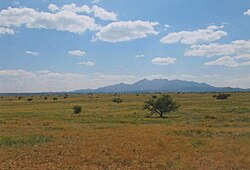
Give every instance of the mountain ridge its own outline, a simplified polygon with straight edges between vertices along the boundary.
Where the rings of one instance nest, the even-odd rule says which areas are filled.
[[[155,79],[151,80],[145,79],[141,80],[131,84],[120,83],[118,84],[110,85],[94,89],[81,89],[73,91],[73,93],[127,93],[154,92],[239,92],[250,91],[250,89],[237,88],[227,87],[217,87],[210,85],[206,83],[200,83],[192,81],[181,80],[175,79],[176,80],[160,79]]]

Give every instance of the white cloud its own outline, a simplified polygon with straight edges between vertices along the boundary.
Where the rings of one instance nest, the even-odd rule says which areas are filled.
[[[33,73],[20,69],[16,70],[0,70],[0,76],[6,77],[10,77],[14,78],[17,77],[25,79],[32,78],[35,76]]]
[[[14,30],[11,28],[1,27],[0,25],[0,37],[2,33],[3,35],[6,34],[14,35]]]
[[[83,15],[79,15],[71,11],[65,11],[67,10],[56,12],[57,13],[40,12],[34,9],[30,8],[12,8],[10,7],[8,8],[0,11],[0,27],[3,27],[11,29],[14,27],[19,27],[22,25],[26,26],[27,28],[44,29],[54,29],[60,31],[66,31],[74,33],[80,34],[86,31],[87,30],[96,30],[98,29],[98,25],[96,24],[94,19],[88,16]]]
[[[49,4],[48,8],[51,12],[55,12],[59,10],[59,7],[57,5],[53,4]]]
[[[73,56],[80,56],[78,57],[83,56],[87,53],[85,51],[77,50],[70,50],[72,51],[68,51],[68,55],[69,54]]]
[[[134,57],[138,58],[144,58],[144,54],[139,54]]]
[[[248,9],[245,13],[244,11],[244,15],[250,16],[250,9]]]
[[[204,63],[204,65],[208,66],[212,66],[216,65],[221,66],[233,67],[244,66],[248,66],[250,65],[250,61],[244,62],[239,62],[234,58],[229,56],[226,56],[222,57],[214,61]]]
[[[71,3],[73,4],[68,4],[64,5],[61,7],[59,7],[53,4],[50,4],[48,8],[49,8],[49,10],[53,12],[58,11],[66,11],[76,13],[82,13],[91,14],[91,13],[95,16],[93,17],[99,18],[103,20],[109,20],[113,21],[117,20],[117,14],[113,13],[115,12],[110,12],[103,8],[99,7],[95,5],[92,8],[86,5],[81,6],[79,7],[75,5],[77,4]]]
[[[125,21],[113,22],[109,24],[106,26],[100,28],[99,33],[98,31],[95,35],[97,36],[95,38],[100,40],[102,41],[114,43],[117,42],[129,41],[133,40],[147,37],[150,34],[157,35],[158,33],[159,32],[155,31],[154,26],[158,25],[158,23],[156,22],[151,22],[143,21],[137,20],[139,21]]]
[[[86,79],[86,75],[73,73],[60,73],[48,71],[47,70],[41,71],[32,72],[20,69],[18,70],[0,70],[0,92],[32,92],[53,91],[61,91],[77,89],[83,87],[85,83]]]
[[[69,11],[77,13],[86,13],[88,14],[92,12],[92,11],[89,6],[85,5],[78,7],[77,8],[76,4],[72,3],[73,4],[68,4],[64,5],[59,9],[62,11]]]
[[[240,55],[233,57],[236,59],[249,60],[250,60],[250,54],[240,54]]]
[[[237,40],[232,42],[228,44],[223,44],[213,43],[206,45],[194,45],[190,47],[191,48],[187,50],[184,55],[187,56],[200,56],[209,57],[216,56],[235,55],[250,54],[250,40]]]
[[[176,60],[176,58],[167,57],[165,58],[161,57],[157,57],[153,59],[152,58],[151,63],[159,65],[166,65],[173,64]]]
[[[33,56],[38,56],[40,54],[38,52],[32,51],[25,51],[25,53]]]
[[[92,10],[94,14],[94,16],[99,18],[103,20],[107,20],[116,21],[117,19],[117,14],[116,14],[113,12],[109,12],[102,8],[97,6],[93,6]]]
[[[170,25],[166,24],[164,26],[164,30],[167,31],[168,29],[169,27],[170,29]]]
[[[183,44],[189,44],[187,45],[202,43],[211,42],[219,39],[227,35],[227,32],[220,30],[224,26],[218,26],[212,25],[210,26],[209,26],[205,29],[200,29],[193,31],[183,31],[170,33],[162,38],[160,41],[161,43],[170,44],[179,42]]]
[[[28,71],[20,69],[18,70],[0,70],[0,91],[5,93],[10,92],[31,92],[66,91],[70,91],[78,89],[93,88],[97,88],[103,86],[120,83],[120,82],[129,83],[134,82],[138,80],[136,76],[132,75],[118,75],[120,74],[114,75],[104,74],[100,73],[91,75],[87,75],[75,73],[62,73],[54,72],[47,70],[41,70],[33,72]]]
[[[108,85],[111,85],[123,82],[124,83],[133,83],[144,78],[153,79],[167,79],[171,80],[176,79],[186,80],[200,82],[205,82],[217,86],[229,86],[234,87],[249,88],[250,80],[250,75],[247,74],[242,77],[230,77],[226,75],[219,75],[215,74],[207,75],[193,75],[189,74],[171,75],[165,75],[161,74],[157,75],[140,76],[140,77],[133,75],[122,75],[116,74],[114,75],[99,73],[88,75],[76,73],[62,73],[54,72],[47,70],[41,70],[33,72],[28,71],[20,69],[16,70],[0,70],[0,92],[27,92],[62,91],[71,91],[77,89],[96,88]]]
[[[89,67],[95,66],[95,63],[91,61],[86,61],[88,62],[81,62],[77,63],[78,65],[82,65],[91,66]]]

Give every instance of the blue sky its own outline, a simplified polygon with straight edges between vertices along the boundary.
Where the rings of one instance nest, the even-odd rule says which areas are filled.
[[[132,83],[144,78],[151,79],[159,78],[178,79],[209,83],[210,85],[250,88],[250,1],[240,0],[157,0],[81,0],[39,0],[35,1],[23,0],[0,0],[0,92],[25,92],[58,91],[98,87],[122,82],[127,83]]]

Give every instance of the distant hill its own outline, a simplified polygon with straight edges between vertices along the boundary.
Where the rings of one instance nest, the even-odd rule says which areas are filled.
[[[250,89],[233,88],[229,87],[215,87],[205,83],[199,83],[191,81],[176,80],[158,79],[150,80],[144,79],[132,84],[126,84],[122,83],[103,87],[95,89],[84,89],[72,91],[75,93],[131,93],[150,92],[237,92],[250,91]]]

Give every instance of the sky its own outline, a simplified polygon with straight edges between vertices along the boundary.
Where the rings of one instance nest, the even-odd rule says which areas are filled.
[[[48,92],[69,91],[78,89],[95,88],[118,83],[133,83],[142,79],[176,79],[201,82],[220,87],[233,87],[250,88],[250,1],[242,0],[156,0],[43,0],[0,0],[0,92],[4,93],[17,92]]]

